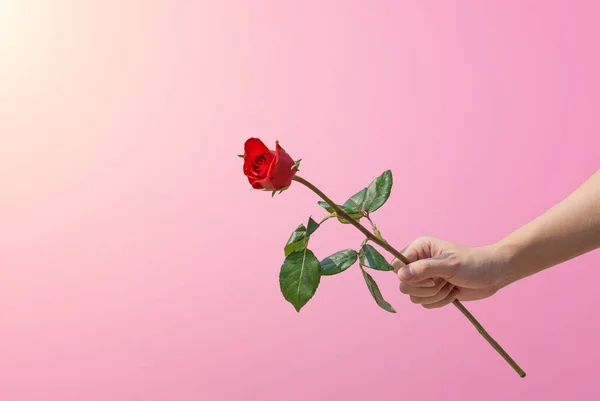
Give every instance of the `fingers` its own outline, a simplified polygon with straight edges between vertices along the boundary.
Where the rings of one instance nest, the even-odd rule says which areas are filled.
[[[395,257],[391,263],[392,267],[394,268],[394,272],[397,273],[398,273],[398,270],[405,265],[405,264],[396,258]]]
[[[423,280],[419,280],[411,281],[410,285],[413,287],[434,287],[436,284],[433,279],[427,279]],[[399,260],[398,259],[394,259],[391,264],[392,264],[395,273],[398,274],[398,272],[401,268],[405,266],[405,264]]]
[[[431,256],[431,242],[435,240],[434,238],[430,237],[419,237],[402,250],[401,253],[407,259],[411,262],[417,261],[419,259],[426,258]]]
[[[455,274],[455,259],[453,254],[448,252],[450,244],[445,241],[432,237],[420,237],[414,241],[401,252],[409,262],[408,266],[396,258],[392,263],[394,270],[400,279],[411,284],[435,277],[450,278]]]
[[[441,303],[446,304],[452,301],[447,299],[456,294],[452,294],[455,289],[454,285],[443,281],[443,284],[439,291],[435,294],[431,296],[420,297],[416,296],[410,296],[411,301],[416,304],[420,304],[426,307],[432,307],[432,305],[437,305]]]
[[[449,293],[447,297],[440,301],[434,303],[423,305],[424,308],[431,309],[439,308],[447,305],[453,302],[457,298],[460,291],[458,288],[453,288],[451,292]]]
[[[432,279],[424,279],[426,280],[419,281],[415,281],[410,283],[410,286],[417,288],[421,287],[430,288],[435,286],[436,284],[436,282]]]
[[[458,257],[452,250],[452,244],[432,237],[420,237],[401,252],[408,261],[408,265],[397,259],[393,260],[392,265],[401,282],[400,287],[400,292],[409,295],[412,302],[429,309],[437,308],[447,305],[456,299],[460,290],[447,281],[454,277],[459,266]]]
[[[447,282],[442,279],[428,279],[417,283],[423,283],[428,282],[432,284],[431,286],[427,286],[423,285],[417,286],[413,285],[416,283],[410,283],[410,284],[403,282],[400,283],[400,292],[404,294],[419,297],[430,297],[436,295],[442,288]]]
[[[400,280],[411,283],[413,282],[420,281],[435,277],[440,277],[445,279],[449,279],[453,277],[456,271],[457,266],[454,260],[453,254],[445,253],[439,256],[431,258],[423,259],[413,262],[408,265],[403,266],[398,269],[397,274]]]

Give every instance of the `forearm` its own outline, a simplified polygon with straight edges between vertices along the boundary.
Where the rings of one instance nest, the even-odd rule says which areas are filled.
[[[534,220],[518,229],[496,244],[492,246],[496,254],[504,262],[499,264],[498,281],[501,287],[600,247],[600,169],[565,199]]]

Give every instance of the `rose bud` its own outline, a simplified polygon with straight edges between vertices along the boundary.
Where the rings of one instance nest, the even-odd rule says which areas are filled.
[[[276,150],[274,151],[268,149],[260,139],[256,138],[250,138],[245,143],[244,162],[243,171],[253,188],[275,191],[284,189],[290,185],[294,176],[298,170],[297,165],[289,155],[280,146],[278,141],[276,141]]]

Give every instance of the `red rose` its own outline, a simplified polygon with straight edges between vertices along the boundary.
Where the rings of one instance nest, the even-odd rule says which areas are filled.
[[[268,149],[260,139],[256,138],[249,138],[245,144],[244,163],[243,170],[253,188],[258,189],[275,190],[279,190],[290,185],[298,169],[294,167],[294,161],[279,145],[279,141],[276,141],[276,150],[274,151]]]

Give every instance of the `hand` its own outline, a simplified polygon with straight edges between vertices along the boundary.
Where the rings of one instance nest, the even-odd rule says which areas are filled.
[[[421,237],[409,245],[406,249],[401,252],[411,263],[407,265],[396,259],[391,263],[401,281],[400,288],[401,292],[408,295],[413,303],[420,304],[428,309],[442,307],[457,299],[463,301],[468,301],[486,298],[497,292],[500,288],[500,275],[504,264],[492,247],[471,247],[463,246],[432,237]]]

